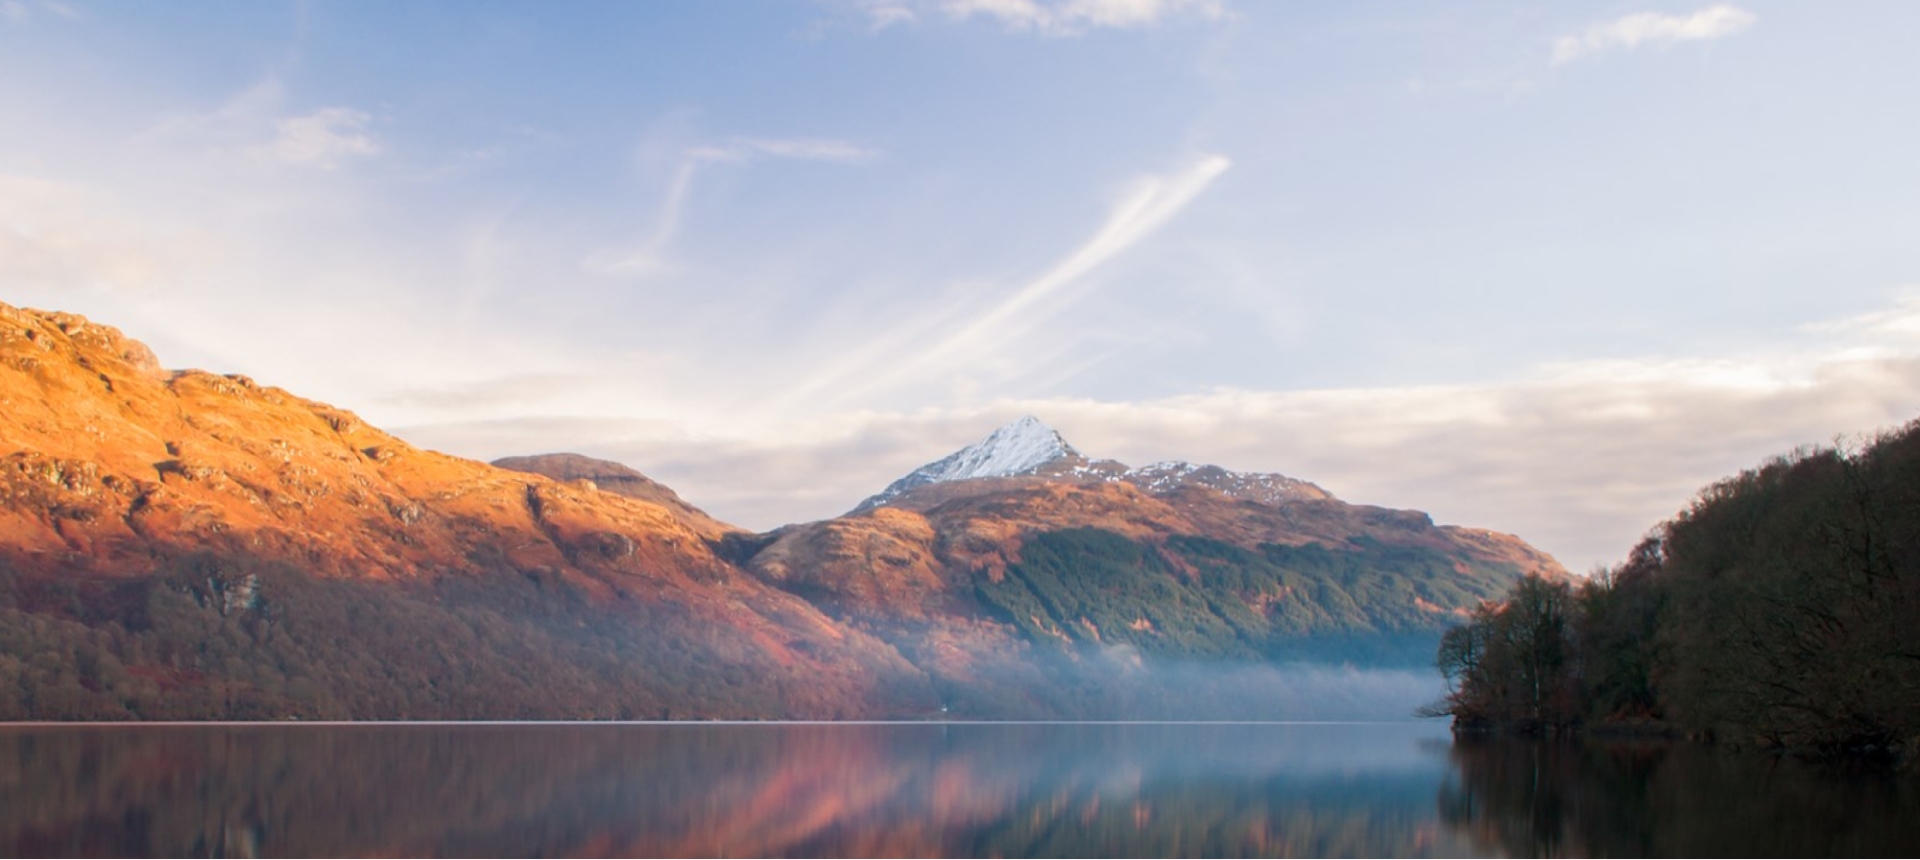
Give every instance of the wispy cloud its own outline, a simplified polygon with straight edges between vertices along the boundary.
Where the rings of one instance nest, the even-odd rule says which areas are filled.
[[[1051,36],[1074,36],[1098,28],[1137,29],[1152,27],[1172,18],[1185,17],[1213,20],[1225,17],[1225,9],[1218,0],[875,0],[861,5],[871,27],[875,31],[898,25],[929,20],[961,22],[976,18],[994,23],[1009,31],[1038,33]]]
[[[667,250],[677,235],[688,195],[700,163],[710,159],[693,152],[677,168],[661,200],[652,229],[637,245],[599,250],[588,255],[581,263],[582,268],[590,273],[630,277],[657,275],[671,270],[672,265],[667,256]]]
[[[1110,212],[1103,226],[1087,241],[1052,268],[926,353],[929,360],[1006,338],[1022,329],[1015,320],[1024,316],[1029,327],[1039,321],[1029,313],[1044,300],[1064,290],[1101,265],[1153,234],[1176,216],[1232,166],[1230,160],[1221,155],[1205,155],[1173,174],[1144,177],[1134,182]]]
[[[703,144],[689,148],[688,155],[695,160],[739,162],[758,157],[766,157],[846,163],[857,163],[871,160],[885,154],[880,149],[845,140],[821,138],[763,138],[737,137],[718,144]]]
[[[603,394],[593,388],[590,380],[578,375],[547,373],[543,374],[512,374],[465,381],[450,381],[431,386],[417,386],[395,390],[379,398],[382,404],[407,409],[457,410],[468,413],[482,413],[502,407],[523,412],[531,406],[585,396]]]
[[[918,16],[912,7],[905,3],[897,0],[881,0],[866,5],[863,10],[867,18],[870,30],[877,32],[896,25],[908,24],[916,20]]]
[[[51,15],[70,20],[78,21],[83,19],[82,14],[71,5],[55,0],[38,0],[31,2],[24,0],[0,0],[0,21],[25,24],[42,15]]]
[[[1685,16],[1646,12],[1631,14],[1613,20],[1592,25],[1579,34],[1560,37],[1554,44],[1552,63],[1559,65],[1590,55],[1617,49],[1633,49],[1643,44],[1712,40],[1738,33],[1752,26],[1758,19],[1754,13],[1729,4],[1720,4]]]
[[[1888,307],[1840,319],[1810,323],[1801,327],[1803,331],[1814,334],[1844,336],[1857,339],[1878,336],[1920,336],[1920,285],[1906,287],[1896,291],[1895,299]]]
[[[674,269],[666,253],[679,232],[682,215],[698,172],[707,164],[741,164],[764,158],[855,164],[870,161],[885,154],[881,149],[841,139],[800,137],[790,138],[731,137],[716,143],[702,143],[685,147],[664,194],[651,231],[637,245],[594,251],[581,264],[588,272],[629,277],[656,275]]]
[[[134,137],[132,142],[144,148],[170,152],[174,158],[211,157],[224,160],[240,154],[255,162],[313,170],[327,171],[382,153],[382,146],[369,129],[375,118],[365,111],[346,106],[326,106],[299,113],[288,107],[288,89],[279,74],[268,74],[209,111],[181,111],[168,116]]]
[[[67,184],[40,179],[0,174],[0,285],[12,290],[43,290],[61,292],[79,289],[140,290],[177,284],[222,255],[218,242],[204,232],[179,226],[163,227],[135,215],[110,197]]]
[[[365,130],[372,117],[365,112],[345,107],[326,107],[301,115],[277,120],[275,139],[264,147],[264,151],[285,164],[330,169],[349,159],[374,155],[380,151],[380,146]]]
[[[780,404],[791,404],[830,394],[836,401],[859,402],[874,394],[905,386],[946,385],[948,374],[957,368],[980,369],[986,360],[1069,306],[1088,275],[1161,229],[1228,170],[1232,162],[1222,155],[1201,156],[1171,174],[1143,176],[1129,184],[1110,210],[1107,219],[1090,238],[1037,277],[979,311],[977,301],[960,307],[944,306],[915,323],[907,322],[845,353],[842,359],[810,373],[807,382],[790,390]]]

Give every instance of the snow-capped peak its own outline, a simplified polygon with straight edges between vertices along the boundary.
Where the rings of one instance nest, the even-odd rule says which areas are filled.
[[[898,480],[860,505],[860,510],[884,504],[907,490],[930,484],[990,477],[1006,477],[1033,473],[1038,468],[1065,458],[1077,458],[1081,456],[1056,431],[1032,415],[1025,415],[995,430],[980,442],[965,447],[942,459],[926,465]]]
[[[904,494],[924,486],[977,479],[1034,476],[1079,483],[1128,482],[1157,497],[1195,487],[1211,489],[1235,499],[1279,505],[1336,498],[1330,493],[1308,482],[1278,474],[1233,472],[1218,466],[1166,460],[1133,470],[1113,460],[1087,460],[1055,431],[1032,415],[1025,415],[993,431],[985,439],[913,471],[855,507],[856,512],[891,503]]]
[[[933,482],[1016,475],[1065,456],[1071,456],[1077,453],[1057,432],[1032,415],[1026,415],[997,429],[984,439],[922,469]]]

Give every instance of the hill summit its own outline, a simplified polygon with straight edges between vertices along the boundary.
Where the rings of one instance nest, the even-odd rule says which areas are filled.
[[[1055,430],[1032,415],[1024,415],[994,430],[984,439],[916,469],[862,502],[854,510],[860,511],[886,504],[915,489],[929,485],[987,478],[1011,477],[1068,471],[1085,467],[1087,460]]]
[[[1115,460],[1091,460],[1066,441],[1059,432],[1029,413],[993,430],[987,437],[903,476],[855,507],[855,513],[890,504],[911,507],[924,507],[926,503],[1007,485],[991,479],[1037,478],[1058,481],[1102,483],[1126,482],[1158,495],[1186,487],[1204,487],[1236,499],[1275,503],[1308,500],[1333,500],[1335,496],[1310,482],[1274,473],[1242,473],[1215,466],[1176,461],[1164,461],[1133,469]]]

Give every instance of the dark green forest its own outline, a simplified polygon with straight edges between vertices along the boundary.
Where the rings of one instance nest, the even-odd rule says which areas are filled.
[[[1849,451],[1833,447],[1798,450],[1706,488],[1678,515],[1654,529],[1626,560],[1577,583],[1527,579],[1443,637],[1437,660],[1453,691],[1441,707],[1459,728],[1551,733],[1580,729],[1653,730],[1736,744],[1839,753],[1912,751],[1920,740],[1920,464],[1920,421]]]
[[[1461,573],[1455,559],[1430,549],[1389,545],[1363,537],[1352,539],[1344,547],[1264,545],[1255,551],[1199,536],[1174,536],[1159,546],[1098,529],[1082,528],[1033,535],[1022,548],[1021,558],[997,581],[981,576],[975,589],[981,601],[1032,641],[1077,646],[1125,644],[1151,655],[1181,659],[1223,659],[1413,667],[1426,663],[1452,616],[1422,607],[1467,606],[1491,597],[1519,574],[1495,565]]]

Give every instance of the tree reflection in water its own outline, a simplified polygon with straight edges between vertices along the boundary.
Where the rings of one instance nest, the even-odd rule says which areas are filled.
[[[1440,813],[1445,821],[1490,850],[1519,856],[1920,856],[1920,776],[1865,762],[1815,762],[1763,753],[1738,753],[1691,744],[1648,741],[1544,741],[1509,738],[1461,738],[1450,751],[1455,771],[1440,791]]]

